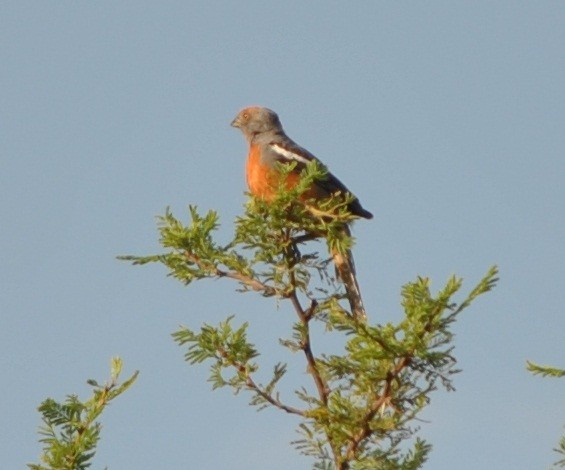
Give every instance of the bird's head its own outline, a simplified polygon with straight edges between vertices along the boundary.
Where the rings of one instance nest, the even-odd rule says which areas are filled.
[[[242,109],[231,123],[232,126],[240,129],[248,140],[251,140],[256,135],[272,131],[278,132],[282,130],[282,128],[278,115],[273,111],[267,108],[255,106]]]

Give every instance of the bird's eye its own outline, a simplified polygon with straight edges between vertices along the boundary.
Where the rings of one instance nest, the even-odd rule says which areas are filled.
[[[242,116],[243,118],[247,120],[249,118],[249,114],[248,113],[244,113]]]

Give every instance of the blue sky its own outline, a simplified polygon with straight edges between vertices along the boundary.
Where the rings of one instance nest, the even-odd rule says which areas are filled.
[[[244,140],[228,123],[242,106],[261,103],[277,111],[289,135],[322,159],[360,198],[376,219],[355,224],[357,264],[366,305],[374,322],[398,321],[400,286],[420,275],[430,276],[438,289],[453,272],[465,278],[467,290],[494,264],[499,264],[501,281],[495,291],[479,299],[456,325],[456,355],[463,372],[455,378],[456,393],[436,392],[419,434],[435,446],[426,469],[545,468],[557,458],[551,451],[564,431],[564,381],[531,377],[524,369],[526,359],[564,366],[565,298],[565,4],[561,2],[320,2],[212,2],[78,1],[36,2],[5,1],[0,8],[0,214],[2,219],[0,278],[0,378],[2,387],[0,452],[4,468],[20,468],[38,458],[36,407],[47,395],[60,400],[68,393],[88,394],[86,379],[107,377],[110,356],[122,356],[126,374],[140,368],[139,382],[107,411],[96,468],[309,469],[312,463],[290,447],[296,421],[271,409],[257,414],[242,395],[234,397],[227,391],[210,392],[206,367],[189,367],[169,335],[182,323],[195,328],[231,315],[251,323],[250,336],[263,351],[267,366],[286,357],[275,339],[285,335],[293,318],[288,305],[275,309],[272,300],[234,293],[234,285],[224,279],[183,287],[157,266],[135,268],[115,259],[117,254],[150,254],[159,250],[154,218],[168,207],[184,218],[188,204],[217,209],[223,218],[219,236],[227,241],[244,201]],[[301,360],[289,358],[297,368],[289,386],[308,380]]]

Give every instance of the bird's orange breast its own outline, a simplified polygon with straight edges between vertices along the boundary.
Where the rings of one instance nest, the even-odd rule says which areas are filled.
[[[249,152],[246,167],[246,176],[249,189],[252,194],[268,201],[272,200],[275,196],[278,187],[280,183],[280,174],[273,168],[261,160],[261,151],[259,146],[251,145]],[[295,187],[299,179],[299,174],[295,173],[290,173],[286,179],[286,185],[289,190]]]
[[[261,198],[272,199],[273,170],[262,163],[260,148],[253,145],[250,147],[246,167],[246,174],[247,182],[250,192],[254,195]]]
[[[275,168],[273,168],[264,162],[261,158],[261,147],[252,144],[249,149],[249,154],[247,158],[246,174],[249,190],[254,196],[259,197],[268,201],[273,201],[280,183],[280,175]],[[320,189],[314,183],[311,188],[302,195],[301,199],[305,200],[313,198],[325,197]],[[286,176],[286,185],[287,189],[291,189],[295,187],[300,179],[300,173],[293,172]]]

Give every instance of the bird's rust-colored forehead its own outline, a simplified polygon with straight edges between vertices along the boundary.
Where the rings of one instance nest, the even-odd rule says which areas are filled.
[[[240,115],[247,114],[252,116],[255,115],[259,114],[263,108],[264,107],[256,106],[250,106],[245,108],[244,108],[237,114]]]
[[[278,116],[275,112],[267,108],[259,106],[248,106],[240,111],[236,117],[232,122],[232,126],[239,128],[246,133],[251,134],[258,134],[282,127],[281,126]]]

